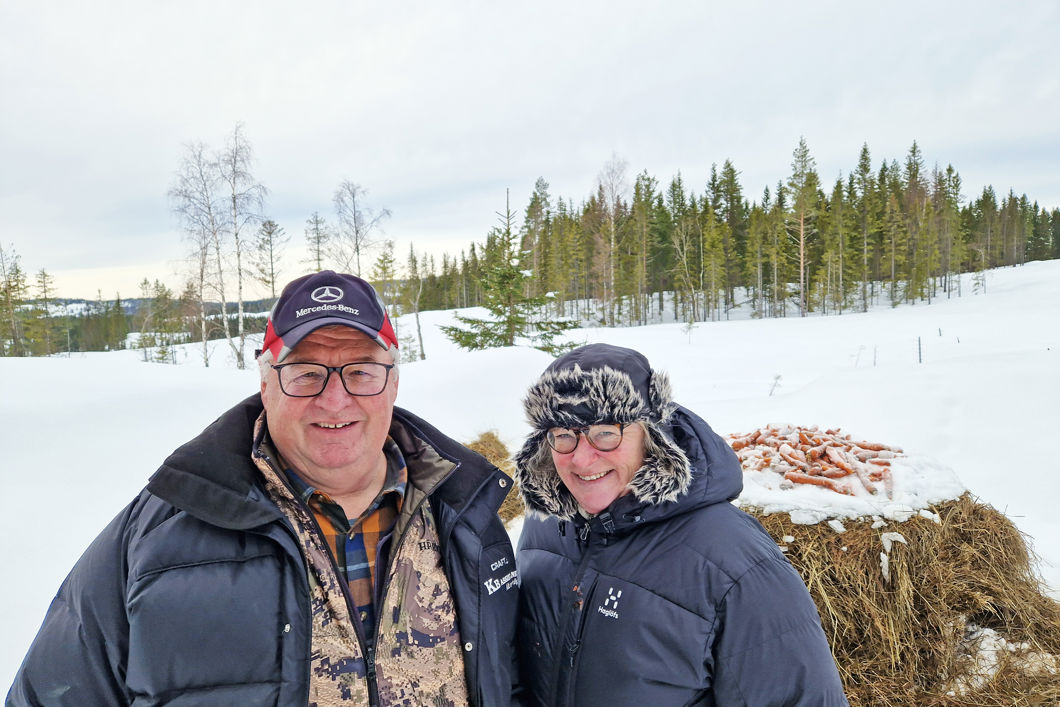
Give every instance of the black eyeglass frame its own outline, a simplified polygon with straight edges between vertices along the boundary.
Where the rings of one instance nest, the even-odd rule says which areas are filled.
[[[339,373],[339,379],[347,394],[359,397],[372,397],[382,394],[388,384],[390,371],[395,368],[397,364],[390,364],[374,361],[357,361],[337,366],[330,366],[314,362],[294,362],[274,365],[270,367],[277,372],[277,378],[282,392],[289,397],[304,398],[317,397],[325,391],[329,382],[332,373]],[[328,370],[319,392],[309,395],[299,395],[288,393],[283,385],[281,369],[296,365],[312,365]],[[349,390],[342,372],[346,367],[354,365],[376,365],[385,368],[384,379],[379,391],[372,393],[355,393]]]
[[[634,423],[601,423],[580,427],[562,427],[557,429],[568,430],[575,433],[575,445],[568,451],[561,451],[555,446],[551,429],[546,432],[545,439],[550,448],[558,454],[573,454],[583,436],[589,445],[598,451],[603,452],[608,452],[613,451],[620,446],[624,438],[624,429]],[[587,432],[594,427],[601,427],[603,426],[612,427],[617,427],[619,431],[619,439],[615,446],[608,449],[602,449],[595,444],[590,436]]]

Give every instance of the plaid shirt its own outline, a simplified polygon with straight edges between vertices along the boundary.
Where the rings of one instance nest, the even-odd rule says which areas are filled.
[[[346,579],[355,609],[365,629],[365,634],[369,641],[373,639],[376,623],[375,608],[376,568],[377,558],[389,537],[402,506],[407,480],[407,468],[402,455],[395,442],[388,437],[383,448],[388,463],[383,488],[359,518],[348,519],[343,509],[325,493],[309,485],[290,467],[285,471],[297,494],[311,511],[321,530],[335,561],[340,576]]]

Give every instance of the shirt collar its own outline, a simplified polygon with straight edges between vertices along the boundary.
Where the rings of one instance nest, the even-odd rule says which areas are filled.
[[[399,448],[395,441],[389,435],[383,444],[383,451],[386,458],[386,474],[383,486],[376,498],[378,499],[392,493],[397,493],[397,506],[399,511],[404,498],[408,480],[407,466]],[[306,482],[286,460],[282,460],[283,471],[290,481],[295,493],[303,502],[307,502],[316,492],[325,497],[328,495]],[[370,507],[377,504],[373,503]]]

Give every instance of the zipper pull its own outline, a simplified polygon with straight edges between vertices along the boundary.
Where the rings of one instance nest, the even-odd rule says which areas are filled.
[[[612,516],[610,512],[603,512],[599,517],[604,529],[607,534],[614,534],[615,530],[615,524]]]
[[[366,678],[369,680],[374,680],[376,676],[374,657],[374,648],[370,647],[365,651]]]
[[[576,654],[579,649],[581,640],[577,640],[575,643],[568,647],[568,663],[569,667],[574,668],[575,658]]]
[[[582,527],[579,533],[579,540],[584,543],[588,541],[588,538],[590,534],[590,525],[587,521]]]

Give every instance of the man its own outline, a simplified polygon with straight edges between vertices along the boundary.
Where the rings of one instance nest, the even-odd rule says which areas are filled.
[[[8,695],[7,705],[116,705],[168,703],[194,705],[499,705],[510,701],[517,595],[512,548],[496,511],[510,487],[508,476],[414,415],[394,406],[398,389],[397,340],[375,289],[358,277],[326,271],[296,279],[285,288],[270,316],[259,361],[262,391],[221,416],[198,437],[175,451],[152,477],[144,491],[100,534],[75,566],[51,606]]]

